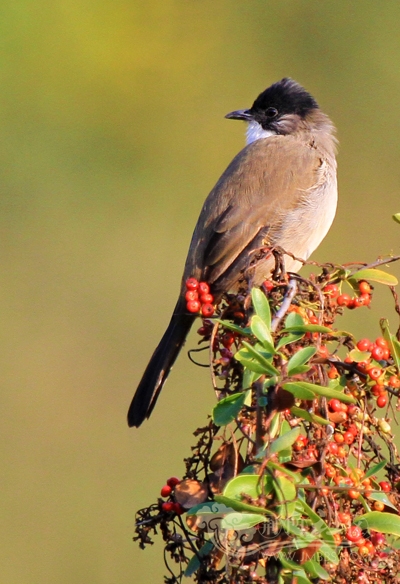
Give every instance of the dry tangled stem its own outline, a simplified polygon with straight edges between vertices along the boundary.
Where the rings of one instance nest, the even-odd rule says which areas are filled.
[[[325,265],[319,275],[306,279],[296,276],[296,288],[285,311],[278,319],[276,315],[289,296],[287,279],[276,280],[250,295],[245,288],[234,295],[227,295],[219,305],[216,319],[202,321],[200,346],[209,346],[213,383],[219,401],[208,424],[194,432],[197,441],[185,463],[184,479],[175,486],[168,500],[175,508],[162,499],[137,513],[136,539],[143,549],[159,530],[165,543],[164,556],[167,569],[166,584],[180,583],[186,574],[199,583],[305,584],[328,581],[333,583],[388,584],[399,583],[400,548],[400,461],[392,428],[398,408],[400,347],[397,333],[390,333],[386,320],[381,322],[382,336],[363,350],[352,334],[339,331],[335,323],[347,306],[339,301],[345,280],[353,287],[356,299],[372,286],[356,275],[361,265],[347,266]],[[400,314],[395,287],[391,286],[396,311]],[[379,261],[365,268],[369,274],[384,262]],[[359,539],[351,538],[355,528],[361,530]],[[384,354],[375,349],[381,344]]]

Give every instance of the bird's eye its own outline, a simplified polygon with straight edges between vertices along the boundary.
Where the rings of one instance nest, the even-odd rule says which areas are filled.
[[[278,115],[278,111],[277,109],[273,107],[268,107],[266,111],[266,116],[270,118],[273,118],[277,116]]]

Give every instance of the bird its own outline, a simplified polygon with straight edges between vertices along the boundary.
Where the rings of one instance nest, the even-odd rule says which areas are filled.
[[[193,233],[183,273],[179,297],[168,326],[144,372],[128,411],[128,425],[138,427],[152,412],[158,397],[196,317],[187,311],[185,296],[185,281],[192,277],[208,283],[216,303],[226,293],[235,291],[247,270],[251,273],[251,286],[259,286],[270,277],[276,262],[270,254],[250,268],[249,264],[251,253],[264,247],[280,248],[296,257],[285,256],[285,269],[289,272],[298,272],[302,265],[296,258],[306,260],[319,245],[331,227],[337,208],[336,138],[334,125],[328,116],[322,112],[316,101],[306,89],[289,77],[285,77],[259,94],[250,109],[237,110],[227,114],[225,118],[246,121],[246,146],[236,155],[205,200]]]

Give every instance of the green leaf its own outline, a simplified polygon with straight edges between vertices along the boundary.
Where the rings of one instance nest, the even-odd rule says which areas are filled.
[[[300,501],[303,507],[304,513],[312,520],[313,526],[326,542],[332,545],[336,545],[331,530],[325,521],[303,500]]]
[[[231,508],[236,511],[243,512],[255,513],[259,513],[264,515],[275,516],[272,512],[267,509],[262,507],[258,507],[254,505],[247,504],[233,499],[231,499],[222,495],[215,495],[214,499],[218,503],[226,506]]]
[[[398,285],[398,281],[396,277],[381,270],[373,268],[368,268],[359,270],[355,273],[352,274],[350,279],[361,280],[365,280],[380,283],[385,285],[394,286]]]
[[[258,362],[253,359],[249,359],[249,355],[248,351],[242,349],[237,352],[234,356],[236,360],[240,362],[243,366],[253,372],[263,374],[265,373],[265,368]]]
[[[282,332],[290,332],[294,333],[295,332],[299,333],[312,332],[317,332],[324,333],[335,334],[331,328],[325,326],[314,324],[304,324],[300,325],[297,325],[289,327],[285,326]]]
[[[269,447],[269,454],[274,454],[291,447],[299,436],[301,430],[300,427],[297,427],[284,434],[271,443]]]
[[[267,298],[262,290],[258,288],[253,288],[251,292],[252,302],[256,313],[266,325],[270,331],[271,325],[271,314],[269,302]]]
[[[297,375],[302,374],[310,370],[310,366],[306,365],[302,365],[295,368],[291,371],[291,375],[293,376]]]
[[[216,322],[220,324],[225,328],[232,331],[245,336],[250,336],[252,331],[248,328],[242,328],[228,321],[219,319],[212,319]]]
[[[388,461],[384,460],[372,467],[365,473],[364,478],[364,479],[368,478],[377,473],[386,466],[387,462]]]
[[[317,562],[313,560],[310,560],[306,562],[301,565],[312,578],[319,578],[323,580],[330,580],[330,577],[327,571]]]
[[[279,349],[284,346],[291,343],[296,342],[302,338],[303,336],[304,338],[304,333],[300,333],[296,334],[295,333],[291,333],[287,335],[280,338],[277,344],[277,349]]]
[[[191,576],[200,568],[200,559],[209,554],[213,550],[214,546],[213,541],[207,541],[200,549],[191,559],[186,568],[184,574],[187,578]]]
[[[251,320],[251,330],[255,337],[262,343],[263,347],[267,349],[270,353],[275,353],[274,344],[272,336],[270,330],[263,320],[258,315],[254,315]]]
[[[350,351],[349,355],[354,362],[361,362],[366,360],[370,358],[371,354],[369,351],[361,351],[357,349],[354,349]]]
[[[400,213],[395,213],[397,214],[393,214],[392,217],[397,223],[400,223]]]
[[[225,515],[221,522],[221,528],[229,530],[233,530],[237,531],[249,529],[263,522],[267,522],[267,518],[263,515],[259,514],[244,513],[234,512]]]
[[[378,531],[382,533],[390,534],[400,536],[400,516],[386,512],[373,511],[354,518],[353,522],[359,525],[362,529],[366,529]]]
[[[308,395],[312,394],[319,395],[329,398],[336,398],[345,403],[357,403],[356,399],[352,396],[338,391],[334,389],[327,387],[299,381],[300,382],[288,382],[283,384],[283,388],[292,393],[297,397],[301,399],[313,399],[313,397],[303,397],[303,395]]]
[[[273,484],[278,501],[282,504],[278,506],[278,513],[281,518],[287,518],[292,516],[295,510],[297,501],[297,493],[296,488],[292,481],[288,478],[284,476],[277,476]]]
[[[219,426],[224,426],[230,423],[236,418],[240,411],[243,406],[246,396],[246,392],[242,392],[228,396],[217,403],[212,412],[212,417],[215,424]]]
[[[398,510],[396,506],[392,503],[385,492],[381,492],[378,491],[370,493],[369,498],[370,499],[384,503],[384,505],[389,507],[393,509],[397,512],[398,512]]]
[[[249,342],[243,341],[243,346],[247,349],[251,356],[259,362],[264,368],[266,373],[273,375],[279,375],[279,371],[275,368],[269,360],[252,346]]]
[[[298,367],[306,364],[316,352],[316,347],[305,347],[296,352],[290,359],[287,366],[288,375],[294,375],[293,370],[297,369]]]
[[[304,325],[305,323],[303,319],[299,314],[295,312],[290,312],[292,313],[289,313],[285,320],[285,326],[286,328],[295,327],[299,325]]]
[[[256,499],[263,493],[269,494],[272,490],[272,477],[268,476],[261,478],[257,475],[253,474],[240,474],[229,481],[224,489],[223,494],[226,497],[237,500],[242,500],[242,494],[244,493],[253,499]]]
[[[391,333],[389,327],[389,323],[387,319],[380,319],[380,325],[384,339],[387,341],[392,356],[395,362],[398,371],[400,371],[400,347],[395,336]]]
[[[311,423],[326,425],[329,425],[330,423],[329,419],[325,419],[321,417],[311,413],[303,409],[293,406],[290,410],[291,414],[297,417],[299,417]]]

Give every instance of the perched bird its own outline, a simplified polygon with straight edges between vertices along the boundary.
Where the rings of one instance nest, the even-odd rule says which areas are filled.
[[[234,111],[225,116],[230,119],[247,121],[247,144],[232,161],[206,199],[193,234],[185,265],[180,294],[170,322],[143,375],[128,412],[128,426],[139,426],[151,413],[162,388],[195,318],[186,308],[185,281],[190,277],[207,282],[217,302],[225,292],[234,291],[245,273],[255,287],[269,277],[276,263],[272,255],[250,267],[252,251],[264,247],[278,247],[302,259],[307,259],[325,237],[334,219],[337,203],[336,154],[336,142],[333,123],[319,108],[313,97],[301,86],[290,78],[285,78],[263,91],[257,98],[250,109]],[[296,272],[301,268],[301,263],[285,255],[285,266],[288,271]]]

